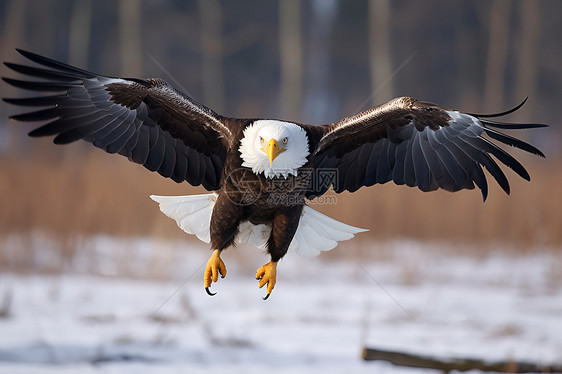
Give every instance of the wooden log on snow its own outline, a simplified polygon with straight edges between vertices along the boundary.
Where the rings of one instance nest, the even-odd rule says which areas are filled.
[[[492,362],[467,358],[439,358],[407,353],[392,351],[381,350],[372,348],[364,348],[362,354],[363,360],[381,360],[391,362],[393,365],[441,370],[446,373],[454,370],[459,371],[463,371],[478,370],[492,372],[519,373],[537,372],[542,373],[562,373],[562,365],[542,365],[528,362],[508,361],[504,361]]]

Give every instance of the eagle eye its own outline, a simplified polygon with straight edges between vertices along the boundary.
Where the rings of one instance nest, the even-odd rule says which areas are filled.
[[[265,141],[264,141],[263,137],[260,136],[259,138],[260,144],[262,144],[263,145]]]
[[[282,139],[282,142],[284,145],[287,144],[288,140],[288,138],[286,137]]]

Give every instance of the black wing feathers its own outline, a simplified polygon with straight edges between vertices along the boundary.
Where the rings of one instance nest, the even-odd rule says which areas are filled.
[[[324,132],[314,159],[316,168],[329,167],[336,169],[337,179],[333,184],[335,192],[354,191],[363,186],[370,186],[376,183],[385,183],[391,180],[400,185],[416,186],[423,191],[431,191],[440,188],[450,191],[474,188],[475,183],[481,190],[485,201],[488,187],[482,166],[488,171],[506,193],[511,192],[508,181],[502,170],[491,156],[510,168],[523,178],[529,180],[529,175],[523,166],[514,157],[491,141],[496,140],[503,143],[543,157],[543,153],[535,147],[521,140],[502,133],[493,128],[510,129],[537,128],[546,126],[539,124],[514,124],[494,122],[484,118],[508,114],[520,108],[524,102],[511,110],[493,115],[470,115],[446,109],[430,103],[420,102],[412,98],[405,97],[395,99],[379,107],[322,127]],[[319,196],[328,188],[314,188],[315,184],[311,184],[308,197]]]
[[[19,53],[28,59],[39,64],[56,70],[57,71],[66,73],[70,74],[74,74],[80,77],[89,78],[93,78],[97,76],[96,74],[63,63],[31,52],[16,48]]]
[[[11,116],[16,121],[49,121],[31,132],[30,136],[55,136],[54,143],[64,144],[83,139],[108,152],[120,154],[145,167],[177,182],[186,181],[194,185],[202,184],[207,190],[215,190],[219,188],[230,130],[222,123],[222,117],[211,110],[199,104],[159,79],[123,79],[102,76],[61,63],[26,51],[18,50],[23,56],[43,67],[34,67],[11,63],[4,63],[7,67],[34,80],[2,78],[8,83],[16,87],[32,91],[51,92],[48,96],[3,99],[8,103],[26,107],[38,107],[35,111]]]

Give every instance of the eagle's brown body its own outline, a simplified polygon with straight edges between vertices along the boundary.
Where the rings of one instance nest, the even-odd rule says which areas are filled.
[[[244,221],[248,221],[255,225],[264,224],[272,227],[271,235],[267,245],[267,250],[273,261],[277,261],[285,255],[298,226],[300,216],[306,200],[306,195],[309,190],[314,171],[312,154],[322,134],[313,127],[303,125],[307,131],[311,153],[306,164],[301,167],[301,172],[296,176],[290,175],[286,178],[282,177],[270,179],[261,174],[255,174],[247,168],[242,166],[242,160],[237,152],[227,153],[222,177],[223,183],[218,193],[217,201],[211,220],[211,246],[221,250],[232,245],[237,234],[239,224]],[[231,148],[236,148],[243,131],[248,126],[255,121],[250,119],[242,119],[237,121],[236,125],[231,124],[229,128],[236,128],[232,135],[233,143]]]

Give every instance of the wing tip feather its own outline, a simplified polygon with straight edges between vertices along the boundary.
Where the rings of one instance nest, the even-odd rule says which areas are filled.
[[[528,98],[527,96],[523,101],[514,107],[505,111],[496,113],[481,114],[471,113],[466,113],[468,114],[475,117],[482,118],[490,118],[504,116],[512,113],[518,110],[527,102]]]

